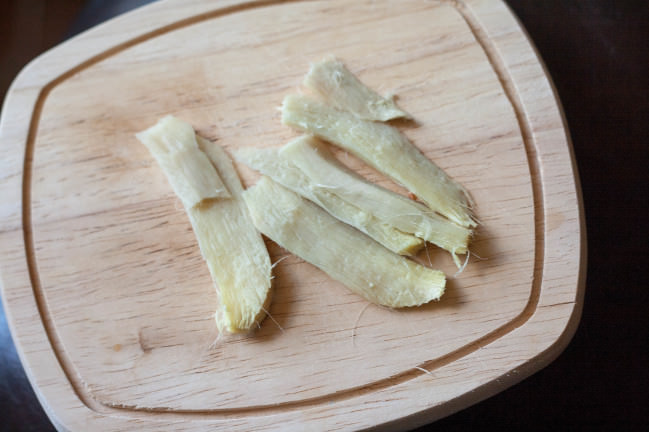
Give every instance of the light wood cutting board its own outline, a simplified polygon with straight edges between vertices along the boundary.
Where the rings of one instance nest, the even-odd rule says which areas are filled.
[[[7,96],[0,126],[0,257],[4,301],[13,335],[29,378],[52,421],[61,430],[344,430],[369,428],[408,429],[449,414],[507,388],[550,362],[567,345],[580,317],[585,269],[583,217],[572,151],[558,101],[544,69],[519,23],[500,0],[425,1],[162,1],[96,27],[37,58],[20,73]],[[290,255],[275,267],[273,315],[250,336],[218,337],[213,316],[217,299],[188,220],[159,167],[133,135],[169,113],[191,122],[199,133],[221,144],[227,151],[246,146],[280,146],[297,134],[281,124],[277,108],[284,95],[296,91],[310,63],[329,54],[339,56],[369,87],[398,95],[399,104],[418,121],[395,123],[428,156],[471,191],[481,225],[471,246],[473,256],[465,271],[457,277],[449,255],[431,245],[418,259],[449,274],[448,290],[440,302],[408,310],[391,310],[371,305],[304,261]],[[373,181],[399,192],[393,183],[345,154],[339,154],[346,163]],[[273,263],[289,254],[273,243],[266,241]],[[245,186],[253,185],[259,175],[237,165]]]

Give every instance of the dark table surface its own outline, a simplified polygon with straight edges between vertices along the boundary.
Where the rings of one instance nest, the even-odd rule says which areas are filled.
[[[571,344],[552,364],[502,393],[420,430],[480,430],[487,427],[542,430],[554,428],[608,430],[645,430],[649,425],[649,291],[647,287],[649,192],[647,139],[649,135],[649,5],[648,1],[574,0],[509,0],[508,4],[519,17],[539,51],[554,81],[564,107],[572,138],[582,186],[588,237],[588,267],[585,300],[581,322]],[[53,429],[32,391],[15,351],[2,310],[0,316],[0,431],[47,431]],[[72,34],[145,1],[92,1],[87,4],[70,30]]]

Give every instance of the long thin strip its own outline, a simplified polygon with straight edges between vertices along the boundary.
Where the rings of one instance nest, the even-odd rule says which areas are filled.
[[[318,94],[326,101],[337,108],[351,112],[361,119],[376,121],[386,121],[397,118],[412,118],[409,114],[397,107],[393,99],[384,98],[366,86],[346,68],[342,62],[332,57],[328,57],[317,63],[312,64],[309,72],[304,80],[304,85]]]
[[[172,116],[166,116],[160,120],[152,127],[136,135],[139,140],[147,147],[165,173],[173,189],[182,202],[185,208],[192,208],[206,199],[225,198],[231,196],[205,154],[199,150],[194,130],[191,125]]]
[[[184,204],[198,242],[203,257],[207,264],[219,298],[218,308],[215,315],[217,326],[220,331],[237,332],[249,330],[264,318],[270,301],[271,267],[269,256],[262,238],[252,223],[247,207],[242,198],[243,189],[229,158],[220,146],[210,142],[199,136],[195,136],[196,152],[200,153],[223,186],[224,190],[230,190],[229,198],[204,200],[200,205],[189,205],[189,201],[180,196]],[[165,127],[154,127],[136,136],[149,148],[154,148],[159,143],[177,143],[176,137],[184,134],[188,136],[187,127],[194,133],[190,125],[178,120],[170,121],[168,117],[164,123]],[[192,171],[179,170],[173,171],[177,167],[172,164],[160,164],[167,177],[181,184],[190,184],[188,177],[194,175]]]
[[[290,161],[280,157],[278,149],[273,148],[265,149],[245,148],[238,150],[235,154],[236,159],[272,178],[279,183],[306,198],[319,205],[333,216],[365,233],[392,251],[401,255],[414,255],[425,245],[422,240],[412,235],[400,231],[390,224],[384,223],[372,214],[365,211],[353,204],[340,198],[335,191],[316,184]]]
[[[212,276],[218,288],[219,300],[218,310],[215,316],[218,328],[230,332],[240,332],[250,330],[264,318],[271,302],[271,264],[267,249],[261,235],[255,228],[242,195],[243,187],[228,155],[219,145],[197,136],[199,145],[215,166],[232,195],[232,199],[210,202],[207,208],[192,209],[189,213],[202,252]]]
[[[284,100],[282,108],[282,122],[299,130],[313,134],[342,148],[347,150],[404,186],[420,198],[432,209],[463,226],[471,227],[476,225],[470,211],[471,204],[469,196],[464,188],[447,176],[445,172],[422,154],[406,137],[395,128],[388,125],[359,119],[351,113],[343,112],[303,95],[289,95]]]
[[[291,252],[316,266],[357,294],[374,303],[390,307],[404,307],[417,306],[440,298],[444,291],[445,277],[442,272],[427,268],[393,253],[352,227],[336,219],[317,206],[266,177],[262,177],[258,183],[244,192],[244,198],[250,210],[253,222],[260,231]]]
[[[433,212],[425,206],[401,195],[390,191],[366,180],[340,163],[327,148],[324,144],[311,137],[302,137],[292,141],[283,147],[279,153],[282,159],[293,162],[317,187],[327,189],[344,201],[351,203],[386,224],[390,225],[403,232],[412,234],[436,245],[454,254],[465,254],[471,234],[470,229],[455,224]]]

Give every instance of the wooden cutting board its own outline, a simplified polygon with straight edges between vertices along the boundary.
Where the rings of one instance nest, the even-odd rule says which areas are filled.
[[[4,302],[14,339],[31,382],[54,424],[61,430],[344,430],[370,428],[407,429],[440,418],[507,388],[550,362],[565,348],[579,321],[583,293],[585,258],[583,217],[573,156],[561,110],[548,76],[519,23],[501,0],[420,1],[177,1],[161,1],[100,25],[38,57],[20,73],[7,96],[0,126],[0,257]],[[417,120],[395,124],[429,157],[472,192],[481,224],[471,246],[473,255],[465,271],[457,276],[449,255],[431,245],[418,259],[449,274],[448,290],[440,302],[409,310],[391,310],[371,305],[316,269],[267,240],[272,262],[288,256],[275,267],[273,315],[250,336],[218,336],[213,317],[217,299],[188,220],[158,165],[133,135],[169,112],[192,123],[199,133],[221,144],[227,151],[246,146],[280,146],[297,134],[281,124],[277,108],[284,95],[296,91],[310,63],[330,54],[340,57],[369,87],[396,94],[400,105]],[[371,180],[397,191],[395,184],[343,153],[341,159]],[[259,175],[237,165],[245,186],[253,185]]]

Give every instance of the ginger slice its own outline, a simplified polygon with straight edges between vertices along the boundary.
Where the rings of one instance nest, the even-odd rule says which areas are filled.
[[[318,184],[288,159],[280,156],[280,151],[274,148],[266,149],[245,148],[238,150],[235,154],[235,158],[241,162],[269,177],[296,193],[319,205],[333,216],[365,233],[390,250],[401,255],[414,255],[424,246],[424,242],[411,234],[405,233],[397,229],[391,224],[385,223],[378,219],[371,213],[355,205],[353,201],[347,201],[339,197],[336,190],[322,184]],[[298,138],[298,140],[314,138]]]
[[[461,185],[454,181],[440,168],[420,152],[399,130],[386,124],[359,119],[353,114],[335,109],[304,95],[290,95],[284,98],[282,109],[282,122],[294,128],[317,136],[349,151],[370,165],[404,186],[425,202],[430,208],[458,224],[467,227],[472,227],[476,225],[470,210],[472,203],[468,193]]]
[[[267,177],[262,177],[256,185],[245,191],[243,195],[255,225],[260,231],[286,249],[322,270],[334,279],[339,281],[355,293],[374,303],[390,307],[404,307],[417,306],[440,298],[445,289],[445,277],[442,272],[430,269],[391,252],[367,236],[350,226],[336,219],[316,205],[306,200]]]
[[[250,330],[264,318],[271,300],[271,263],[263,239],[252,223],[247,207],[242,197],[243,188],[229,157],[219,145],[196,135],[197,146],[196,151],[200,152],[209,163],[209,167],[227,187],[230,192],[230,198],[214,199],[206,200],[199,205],[185,206],[203,257],[206,262],[214,283],[219,300],[215,317],[219,331],[242,332]],[[152,142],[170,141],[180,132],[168,123],[168,127],[148,130],[146,134],[138,134],[138,138],[149,147]],[[181,182],[188,182],[185,177],[193,175],[191,171],[169,171],[173,166],[160,164],[168,178],[177,178]],[[186,132],[188,124],[178,121],[173,122]]]
[[[296,139],[284,146],[279,153],[284,160],[290,161],[308,177],[312,183],[330,191],[342,200],[353,204],[385,224],[391,225],[402,232],[412,234],[445,249],[453,255],[466,253],[472,230],[456,224],[438,215],[425,206],[401,195],[383,188],[368,181],[346,167],[336,159],[323,143],[309,136]]]
[[[175,193],[181,200],[185,208],[189,209],[207,199],[229,197],[230,195],[217,173],[205,154],[199,150],[195,134],[192,126],[172,116],[166,116],[150,128],[137,134],[137,138],[147,147],[158,163],[163,169]]]
[[[346,68],[342,62],[331,56],[322,61],[311,65],[310,70],[304,80],[304,85],[319,95],[328,103],[342,110],[349,111],[361,119],[377,121],[386,121],[397,118],[412,118],[409,114],[398,108],[393,100],[381,96],[366,86]]]
[[[280,149],[273,148],[267,149],[244,148],[235,152],[235,158],[302,196],[318,204],[335,217],[359,229],[395,253],[410,255],[417,253],[424,244],[411,242],[412,236],[428,241],[450,252],[456,264],[462,265],[456,255],[467,253],[468,244],[472,233],[470,229],[455,224],[419,203],[369,182],[346,167],[333,156],[325,144],[310,136],[301,136],[290,142]],[[385,238],[385,233],[398,233],[397,237],[393,235]],[[393,238],[402,239],[394,244],[389,241]],[[374,234],[372,228],[380,230],[380,235]]]
[[[243,188],[231,160],[222,147],[197,135],[199,145],[216,167],[232,195],[232,199],[214,202],[204,211],[200,209],[190,213],[195,232],[199,232],[199,244],[218,289],[220,300],[216,318],[218,329],[233,332],[248,331],[264,319],[271,302],[271,264],[267,249],[261,236],[254,226],[250,214],[243,198]]]

